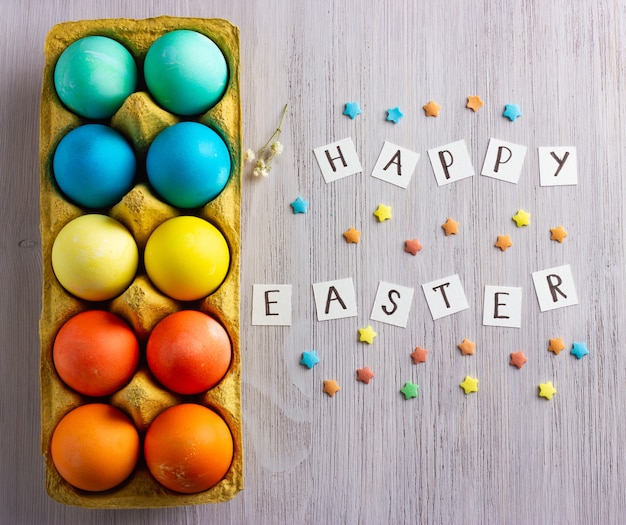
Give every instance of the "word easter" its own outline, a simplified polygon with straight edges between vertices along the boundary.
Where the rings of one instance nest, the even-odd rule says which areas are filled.
[[[292,325],[292,284],[254,284],[253,292],[252,325]],[[566,265],[532,273],[532,279],[541,312],[578,304],[578,300],[570,266]],[[336,280],[312,284],[318,321],[358,316],[355,290],[352,278]],[[483,325],[521,328],[522,298],[522,288],[489,285],[485,287],[483,313]],[[415,289],[380,280],[370,318],[375,321],[406,328]],[[433,320],[465,310],[469,307],[460,278],[457,274],[422,284],[422,289]]]
[[[490,138],[481,173],[481,175],[517,184],[521,173],[526,154],[527,147],[496,139]],[[474,176],[475,173],[465,141],[460,140],[427,151],[437,183],[440,186]],[[352,138],[347,138],[314,149],[314,154],[326,183],[359,173],[362,169]],[[538,147],[540,182],[541,186],[577,185],[576,147]],[[420,157],[418,153],[385,141],[378,159],[371,174],[374,177],[406,189]]]

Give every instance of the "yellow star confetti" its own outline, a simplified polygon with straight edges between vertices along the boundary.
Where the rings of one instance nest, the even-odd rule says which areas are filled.
[[[359,329],[359,342],[365,342],[369,344],[373,344],[373,339],[378,335],[369,324],[367,327]]]
[[[557,392],[553,385],[551,381],[539,385],[539,397],[542,397],[548,400],[551,400],[552,396]]]
[[[379,222],[384,222],[382,221],[388,220],[392,218],[391,211],[391,206],[383,205],[384,204],[379,204],[374,214],[377,218]]]
[[[512,217],[512,219],[516,224],[518,228],[530,225],[530,213],[527,212],[521,209]]]
[[[470,377],[471,376],[466,376],[464,380],[460,385],[460,386],[464,391],[466,395],[473,392],[478,392],[478,379]]]

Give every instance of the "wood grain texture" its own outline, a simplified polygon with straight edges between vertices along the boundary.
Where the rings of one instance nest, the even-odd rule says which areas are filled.
[[[575,2],[455,0],[448,2],[292,1],[68,1],[0,0],[0,200],[0,283],[0,375],[0,524],[332,523],[621,523],[625,512],[626,450],[626,375],[621,348],[625,339],[624,249],[625,87],[626,5],[622,0]],[[267,180],[244,175],[244,213],[242,219],[242,347],[245,465],[245,490],[230,503],[169,509],[94,512],[57,504],[46,496],[39,442],[38,334],[41,278],[38,225],[38,106],[45,34],[54,23],[68,20],[115,17],[144,18],[161,14],[227,18],[241,28],[242,86],[245,146],[256,148],[272,133],[285,101],[290,104],[281,139],[286,148]],[[519,184],[512,185],[478,175],[444,188],[436,186],[426,150],[464,138],[478,174],[490,136],[529,147]],[[563,264],[571,264],[581,305],[541,314],[534,294],[530,272]],[[293,326],[260,327],[250,325],[253,283],[293,283]],[[322,322],[316,321],[311,283],[352,276],[360,312],[357,318]],[[486,283],[524,287],[522,329],[482,327],[482,293]],[[352,136],[363,166],[363,174],[325,185],[313,155],[312,148]],[[422,154],[409,189],[401,190],[369,176],[385,139]],[[578,153],[579,185],[571,187],[539,187],[537,146],[575,145]],[[471,309],[433,323],[420,284],[455,272],[461,276]],[[377,287],[382,280],[416,288],[407,329],[368,321]],[[565,351],[555,357],[546,351],[547,339],[560,335],[567,344],[586,340],[591,354],[579,362]],[[510,220],[518,207],[532,211],[532,227],[519,231]],[[357,342],[357,328],[373,323],[379,335],[371,346]],[[460,236],[445,238],[439,228],[449,214],[461,223]],[[371,214],[380,202],[392,205],[394,219],[379,225]],[[312,371],[299,365],[301,351],[316,349],[322,360]],[[406,402],[398,391],[407,379],[420,384],[420,397]],[[479,393],[465,396],[458,386],[467,373],[479,378]],[[425,249],[415,258],[401,252],[403,241],[418,236]],[[558,391],[550,403],[538,397],[536,385],[551,379]],[[462,357],[455,347],[465,336],[478,342],[476,356]],[[513,124],[501,116],[505,103],[519,103],[524,115]],[[345,101],[359,100],[364,113],[353,121],[342,115]],[[377,375],[368,386],[355,381],[355,369],[368,364]],[[529,360],[521,371],[508,365],[508,354],[523,348]],[[515,246],[503,254],[492,246],[497,235],[510,232]],[[288,204],[300,195],[311,202],[307,215],[293,215]],[[332,399],[322,393],[322,380],[335,377],[343,389]],[[418,345],[430,349],[427,363],[414,366],[408,354]],[[340,235],[352,225],[362,231],[361,244],[348,246]],[[562,223],[570,234],[562,245],[549,240],[549,229]],[[463,106],[470,94],[480,94],[486,105],[475,114]],[[397,126],[385,121],[386,109],[398,105],[406,115]],[[439,118],[425,118],[422,108],[431,98],[442,106]]]

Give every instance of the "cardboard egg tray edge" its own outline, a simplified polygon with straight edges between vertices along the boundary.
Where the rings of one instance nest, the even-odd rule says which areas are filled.
[[[42,243],[43,269],[42,307],[39,327],[41,344],[40,373],[42,448],[46,466],[46,487],[49,495],[61,503],[92,508],[130,508],[175,506],[222,502],[233,498],[243,487],[243,443],[241,413],[240,305],[241,134],[241,112],[239,78],[239,32],[237,27],[223,19],[181,18],[164,16],[143,20],[121,19],[88,20],[58,24],[51,29],[46,38],[40,121],[40,228]],[[73,487],[60,477],[51,460],[50,441],[54,428],[63,415],[78,405],[94,401],[67,388],[56,374],[52,360],[52,346],[57,332],[64,322],[81,311],[96,308],[107,309],[123,317],[133,326],[132,306],[124,295],[102,304],[80,300],[67,293],[56,280],[51,263],[51,252],[54,239],[65,224],[80,215],[90,212],[65,201],[52,184],[51,161],[55,147],[61,137],[84,121],[65,109],[57,97],[53,83],[54,66],[61,52],[73,41],[88,35],[110,36],[125,45],[136,58],[144,56],[150,44],[163,34],[176,29],[191,29],[209,36],[222,50],[229,65],[229,81],[224,98],[198,120],[220,132],[231,149],[232,171],[228,184],[220,195],[195,214],[212,222],[222,231],[229,245],[231,256],[229,272],[220,289],[203,300],[194,302],[192,306],[214,316],[224,324],[231,338],[233,352],[231,366],[225,378],[213,389],[191,400],[216,410],[229,425],[235,445],[232,465],[223,480],[206,491],[195,494],[180,494],[164,488],[151,477],[142,459],[131,476],[119,486],[105,492],[86,492]],[[139,322],[152,327],[167,314],[191,306],[152,292],[154,301],[149,304],[151,319]],[[154,199],[152,229],[171,216],[186,214]],[[126,225],[133,234],[132,213],[132,206],[125,206],[124,199],[107,213]],[[170,405],[181,401],[181,396],[156,390],[156,394],[164,394],[156,413]],[[137,274],[134,285],[144,290],[149,284],[145,274]],[[125,410],[124,401],[120,405],[118,393],[104,400]],[[138,370],[137,383],[150,377],[146,370]],[[141,184],[136,190],[151,197],[147,184]],[[136,238],[141,254],[146,239]],[[144,349],[146,334],[139,333],[140,344]],[[116,129],[115,115],[110,125]],[[139,70],[143,60],[137,59]]]

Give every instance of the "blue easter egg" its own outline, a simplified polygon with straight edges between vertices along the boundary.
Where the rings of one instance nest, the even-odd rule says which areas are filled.
[[[53,159],[53,171],[56,182],[63,193],[78,205],[88,208],[106,208],[116,203],[132,188],[136,170],[136,159],[133,149],[120,133],[109,127],[101,124],[86,124],[71,131],[61,139],[55,151]]]
[[[222,138],[211,128],[196,122],[182,122],[166,128],[160,132],[149,147],[146,160],[146,168],[149,181],[161,198],[171,205],[182,208],[196,208],[204,205],[219,195],[229,180],[231,169],[231,160],[229,150]]]
[[[176,30],[165,34],[153,43],[146,54],[144,65],[144,76],[149,91],[158,103],[168,111],[181,115],[197,115],[205,112],[216,104],[222,97],[228,81],[228,67],[225,57],[217,45],[205,35],[191,30]]]
[[[135,91],[137,80],[137,66],[130,52],[120,43],[110,38],[101,36],[89,36],[78,40],[66,48],[58,59],[54,72],[54,85],[60,100],[73,112],[83,117],[94,119],[103,119],[112,116],[121,106],[126,98]]]

